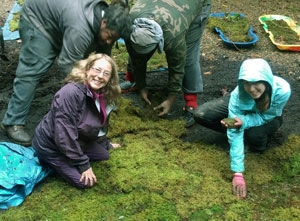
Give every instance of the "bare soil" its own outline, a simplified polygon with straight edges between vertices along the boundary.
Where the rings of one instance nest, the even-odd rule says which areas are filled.
[[[258,20],[259,16],[267,14],[277,14],[291,17],[295,21],[300,23],[300,5],[297,0],[282,0],[275,3],[271,0],[246,0],[242,1],[230,0],[214,0],[213,3],[212,13],[219,12],[235,12],[242,13],[250,20],[255,32],[259,36],[259,41],[251,48],[239,50],[226,46],[220,39],[218,35],[211,30],[207,29],[203,37],[201,45],[202,48],[201,61],[204,85],[204,92],[198,96],[198,103],[199,105],[209,100],[222,96],[221,89],[228,87],[231,91],[236,86],[239,68],[243,60],[253,57],[261,57],[266,59],[270,64],[273,70],[274,74],[282,77],[290,83],[292,90],[292,95],[284,111],[284,123],[274,139],[273,145],[279,145],[291,134],[299,134],[300,118],[300,107],[299,103],[300,97],[300,79],[299,66],[300,68],[299,52],[281,51],[274,46],[263,29]],[[36,96],[31,107],[26,126],[31,134],[34,134],[34,129],[43,116],[49,109],[53,96],[60,86],[60,81],[65,77],[59,73],[56,63],[54,64],[49,72],[41,81],[37,89]],[[15,40],[11,41],[5,41],[5,55],[8,57],[9,61],[0,60],[0,121],[2,119],[7,107],[8,102],[13,90],[13,81],[18,62],[18,57],[21,45]],[[187,136],[183,139],[186,141],[195,141],[200,140],[223,147],[227,147],[227,139],[225,135],[207,129],[198,125],[187,130]],[[9,0],[2,0],[0,4],[0,21],[5,21],[12,7],[13,1]],[[180,95],[169,116],[170,119],[177,119],[181,114],[181,109],[184,104],[182,95]],[[122,95],[126,98],[132,99],[137,106],[140,101],[138,93],[131,92]],[[157,82],[165,78],[159,78],[154,74],[148,74],[148,78],[152,78],[152,82]],[[10,141],[1,131],[0,136],[0,141]],[[124,75],[120,74],[121,78],[124,79]],[[126,67],[120,67],[122,71]]]

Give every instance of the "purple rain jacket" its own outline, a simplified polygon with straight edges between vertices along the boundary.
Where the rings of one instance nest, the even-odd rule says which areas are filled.
[[[89,159],[87,155],[84,154],[83,149],[88,147],[88,142],[96,142],[98,138],[103,141],[106,137],[109,115],[111,111],[115,109],[115,105],[107,105],[106,107],[107,115],[106,122],[103,127],[101,127],[100,116],[91,92],[87,88],[84,84],[78,83],[69,83],[64,86],[56,93],[52,102],[50,110],[43,118],[36,128],[34,136],[35,143],[34,148],[37,152],[43,155],[62,155],[66,157],[70,165],[77,167],[80,171],[84,171],[90,167]],[[103,142],[105,143],[109,146],[109,142]],[[110,148],[107,146],[102,148]]]

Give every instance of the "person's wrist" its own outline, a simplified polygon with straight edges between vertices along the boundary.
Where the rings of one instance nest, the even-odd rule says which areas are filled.
[[[172,105],[174,103],[177,97],[177,94],[169,93],[168,98],[169,101]]]
[[[243,173],[236,172],[238,173],[234,173],[233,176],[236,177],[243,177]]]

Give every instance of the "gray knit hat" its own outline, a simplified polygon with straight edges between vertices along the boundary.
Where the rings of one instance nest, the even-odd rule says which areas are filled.
[[[157,47],[159,53],[162,53],[164,45],[163,33],[161,28],[159,24],[153,20],[152,19],[144,18],[136,18],[133,23],[132,29],[133,28],[130,38],[132,47],[137,53],[142,54],[146,54],[150,52],[156,48]]]

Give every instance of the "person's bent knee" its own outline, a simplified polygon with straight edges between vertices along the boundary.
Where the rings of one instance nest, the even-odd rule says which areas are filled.
[[[206,117],[206,112],[204,107],[203,109],[200,105],[199,107],[195,109],[193,113],[195,120],[199,123],[205,121]]]
[[[255,132],[255,130],[250,130],[245,133],[245,139],[248,145],[250,150],[256,152],[262,152],[266,150],[267,148],[268,136],[264,134],[260,134]]]
[[[80,177],[79,179],[75,178],[72,178],[68,177],[70,178],[65,178],[65,179],[67,182],[68,183],[73,186],[77,188],[78,189],[82,189],[91,188],[91,186],[86,185],[85,186],[84,181],[80,181]]]

